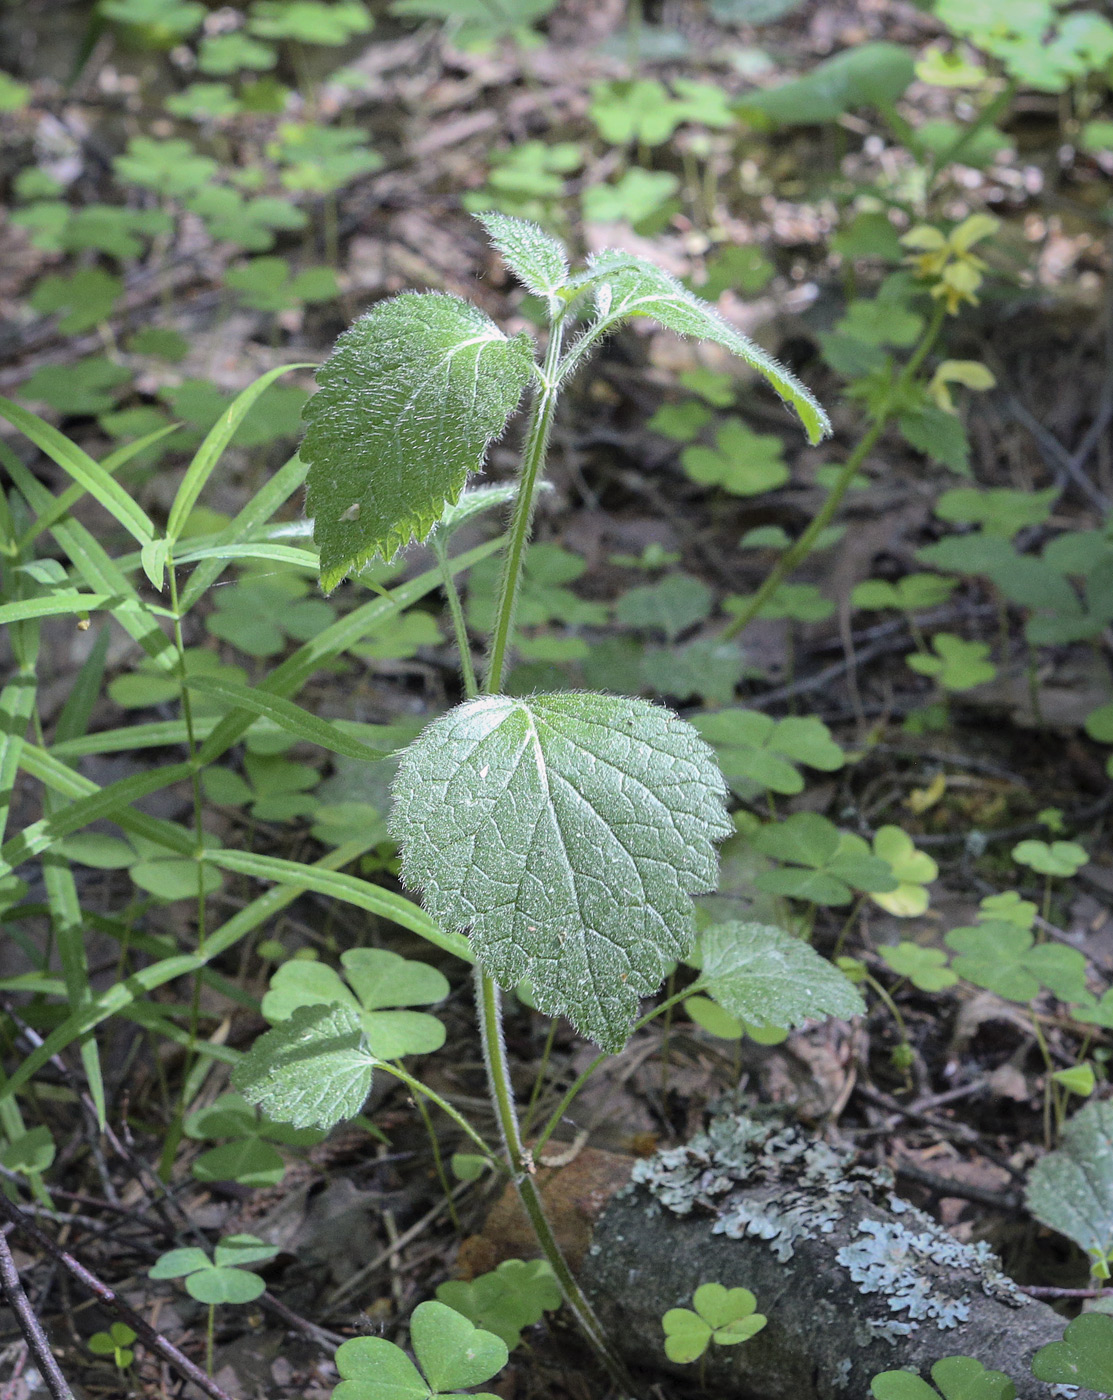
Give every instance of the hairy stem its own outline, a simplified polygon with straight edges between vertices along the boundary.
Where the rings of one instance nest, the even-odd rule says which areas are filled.
[[[882,435],[894,414],[894,405],[925,359],[940,332],[946,312],[944,304],[940,300],[918,345],[896,380],[887,406],[881,410],[845,462],[818,512],[797,540],[781,556],[761,585],[740,613],[726,626],[721,635],[724,640],[736,636],[754,619],[786,577],[808,558],[819,536],[832,521],[862,464]]]

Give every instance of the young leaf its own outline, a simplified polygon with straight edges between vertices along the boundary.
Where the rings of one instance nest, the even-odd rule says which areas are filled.
[[[296,1007],[289,1019],[257,1039],[249,1053],[237,1064],[232,1076],[235,1087],[274,1120],[298,1127],[330,1128],[342,1120],[358,1115],[370,1091],[375,1061],[367,1049],[359,1016],[350,1007],[337,1004]]]
[[[709,750],[693,729],[670,712],[642,701],[594,694],[564,693],[518,699],[491,695],[463,704],[429,726],[404,754],[395,785],[391,831],[402,846],[404,883],[421,892],[432,916],[450,928],[469,929],[475,953],[504,987],[530,977],[538,1007],[548,1015],[566,1014],[580,1031],[611,1051],[622,1047],[639,996],[657,988],[670,960],[682,956],[690,943],[691,894],[715,887],[717,864],[713,843],[731,834],[723,805],[725,786]]]
[[[714,1000],[733,1016],[756,1026],[795,1027],[809,1020],[835,1016],[846,1020],[865,1011],[861,997],[845,975],[800,939],[768,925],[732,921],[707,928],[700,940],[702,975]]]
[[[490,442],[502,432],[533,370],[533,348],[525,332],[509,340],[485,314],[457,297],[441,294],[404,293],[373,308],[341,336],[331,357],[317,374],[320,390],[305,407],[308,428],[300,453],[309,464],[307,510],[315,521],[315,538],[321,550],[321,585],[327,592],[377,553],[392,556],[412,538],[425,539],[447,506],[458,500],[470,472],[479,470]]]
[[[569,270],[564,250],[560,243],[531,222],[497,213],[485,213],[477,216],[508,266],[528,290],[540,296],[551,296],[567,281]]]
[[[437,1287],[437,1298],[477,1326],[499,1337],[510,1350],[521,1344],[521,1330],[540,1321],[544,1312],[559,1308],[562,1300],[558,1282],[548,1261],[511,1259],[503,1262],[494,1270],[470,1281],[452,1280]],[[470,1159],[478,1164],[477,1177],[488,1167],[484,1157]]]
[[[595,330],[602,331],[634,317],[649,317],[675,332],[720,344],[756,369],[798,414],[813,445],[832,431],[826,413],[804,385],[776,360],[729,325],[711,305],[698,298],[665,271],[644,260],[623,253],[609,252],[594,256],[582,280],[595,288],[599,319]]]
[[[458,1387],[476,1385],[488,1379],[505,1366],[508,1358],[506,1345],[497,1337],[477,1328],[463,1316],[444,1304],[430,1301],[418,1305],[411,1319],[411,1341],[418,1361],[430,1385],[435,1392],[455,1391]]]
[[[1033,1216],[1043,1224],[1074,1241],[1096,1261],[1105,1261],[1113,1248],[1113,1104],[1101,1101],[1089,1103],[1070,1119],[1063,1131],[1061,1146],[1038,1161],[1029,1173],[1025,1201]]]

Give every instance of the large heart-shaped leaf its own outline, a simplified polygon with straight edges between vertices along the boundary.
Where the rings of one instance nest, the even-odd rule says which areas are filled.
[[[669,711],[643,701],[595,694],[564,693],[526,697],[487,696],[461,705],[429,726],[404,754],[396,781],[392,829],[402,848],[402,879],[421,893],[431,915],[448,926],[470,930],[476,954],[504,987],[529,977],[538,1008],[550,1015],[565,1014],[581,1032],[611,1051],[623,1046],[639,996],[657,989],[671,959],[682,957],[691,943],[691,895],[714,888],[718,871],[714,844],[732,832],[723,805],[725,786],[708,747],[691,727]]]
[[[1037,1162],[1029,1175],[1026,1191],[1027,1206],[1038,1221],[1070,1238],[1096,1260],[1105,1261],[1113,1250],[1113,1103],[1103,1101],[1087,1104],[1068,1122],[1063,1132],[1060,1147]]]
[[[343,1380],[332,1392],[332,1400],[428,1400],[430,1392],[414,1364],[398,1346],[382,1337],[357,1337],[341,1344],[335,1355],[335,1363]]]
[[[389,558],[413,538],[425,539],[448,505],[458,500],[469,474],[480,469],[489,443],[502,432],[531,375],[534,363],[533,344],[525,333],[509,339],[483,312],[457,297],[438,293],[406,293],[377,305],[343,334],[317,376],[320,389],[303,411],[308,427],[299,455],[309,464],[306,502],[321,555],[321,585],[327,592],[378,552]]]
[[[1067,1327],[1062,1340],[1045,1346],[1038,1351],[1033,1359],[1032,1370],[1037,1379],[1054,1384],[1081,1386],[1108,1395],[1113,1394],[1113,1317],[1099,1313],[1087,1313],[1075,1318]]]

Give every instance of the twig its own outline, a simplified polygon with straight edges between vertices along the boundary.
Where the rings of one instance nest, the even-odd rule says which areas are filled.
[[[1113,1288],[1096,1288],[1083,1289],[1046,1286],[1033,1286],[1017,1285],[1018,1291],[1032,1297],[1039,1298],[1062,1299],[1088,1299],[1109,1296],[1113,1296]]]
[[[0,1192],[0,1212],[28,1238],[33,1241],[66,1269],[80,1284],[117,1313],[142,1341],[184,1377],[194,1383],[212,1400],[231,1400],[226,1391],[117,1295],[115,1291],[100,1280],[35,1224],[23,1211]],[[73,1400],[72,1393],[67,1388],[54,1393],[56,1400]]]
[[[74,1396],[59,1367],[44,1331],[23,1289],[4,1231],[0,1231],[0,1287],[17,1320],[24,1338],[50,1393],[54,1400],[74,1400]]]
[[[300,1333],[323,1347],[336,1347],[348,1339],[341,1335],[311,1322],[297,1314],[267,1289],[260,1297],[261,1304],[283,1320],[292,1329]]]

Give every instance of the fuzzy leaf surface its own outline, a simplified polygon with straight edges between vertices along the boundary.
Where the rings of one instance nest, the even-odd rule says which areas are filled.
[[[503,987],[529,977],[539,1010],[566,1015],[581,1032],[611,1052],[622,1047],[639,998],[659,986],[671,959],[682,957],[691,943],[691,895],[714,887],[718,873],[715,848],[732,830],[723,806],[725,787],[710,750],[693,728],[662,707],[638,700],[588,693],[562,693],[518,698],[496,695],[472,700],[433,722],[404,754],[395,784],[392,832],[402,847],[402,880],[421,893],[429,913],[457,930],[469,929],[476,955]]]
[[[339,338],[334,352],[318,372],[319,391],[304,408],[308,429],[299,454],[308,464],[307,507],[321,555],[321,585],[327,591],[378,553],[389,558],[413,539],[425,539],[448,505],[457,502],[469,474],[480,469],[489,444],[502,432],[532,373],[535,352],[526,333],[510,339],[483,312],[457,297],[438,293],[405,293],[375,306]]]
[[[559,242],[535,224],[523,219],[493,212],[478,215],[479,222],[484,226],[494,247],[499,251],[507,265],[528,290],[539,296],[550,296],[567,281],[569,272],[565,251]]]
[[[816,443],[831,432],[830,420],[814,396],[788,369],[729,324],[715,308],[692,293],[668,273],[646,261],[623,253],[605,252],[594,257],[582,279],[595,287],[600,329],[637,317],[649,317],[675,333],[718,343],[753,367],[798,414],[811,442]]]
[[[771,925],[733,921],[707,928],[700,941],[702,974],[714,999],[732,1015],[755,1026],[795,1027],[809,1020],[834,1016],[846,1019],[864,1012],[862,999],[846,976],[803,941]]]
[[[359,1113],[370,1091],[375,1060],[367,1049],[358,1013],[346,1005],[314,1005],[296,1007],[289,1018],[257,1039],[249,1053],[236,1066],[232,1079],[237,1089],[275,1121],[289,1123],[298,1128],[315,1127],[326,1129]]]
[[[1106,1102],[1087,1103],[1064,1127],[1060,1147],[1039,1160],[1030,1172],[1026,1190],[1026,1204],[1036,1220],[1074,1241],[1093,1258],[1105,1260],[1113,1248],[1113,1104]]]

